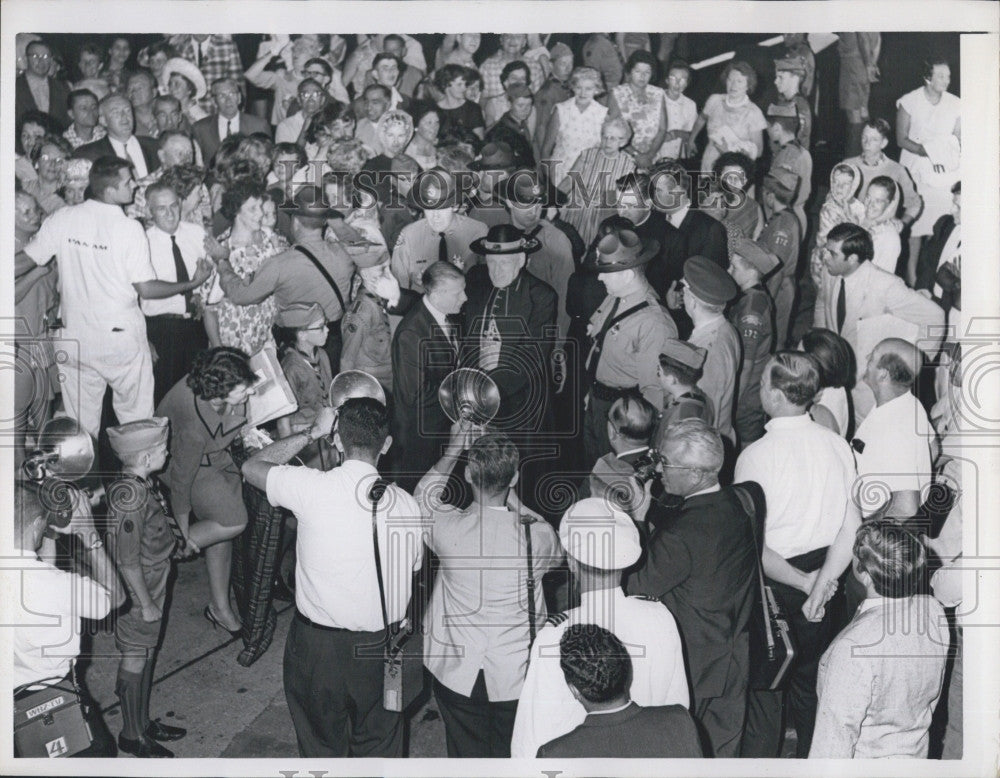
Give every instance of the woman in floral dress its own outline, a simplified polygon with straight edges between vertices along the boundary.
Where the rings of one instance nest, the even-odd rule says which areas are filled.
[[[641,169],[647,169],[652,165],[655,156],[663,142],[667,126],[667,119],[664,89],[650,84],[655,78],[658,62],[649,52],[641,49],[632,53],[626,65],[627,80],[613,89],[609,99],[609,116],[625,118],[632,130],[630,150],[634,154],[636,165]]]
[[[579,67],[574,70],[570,78],[570,84],[574,97],[556,104],[549,118],[541,155],[542,161],[550,161],[548,175],[552,186],[559,186],[581,152],[599,144],[602,125],[608,113],[608,109],[593,99],[602,89],[602,77],[596,69],[588,67]]]

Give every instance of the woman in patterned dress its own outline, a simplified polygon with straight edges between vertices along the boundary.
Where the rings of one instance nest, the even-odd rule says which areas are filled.
[[[609,117],[602,126],[600,145],[583,151],[578,157],[570,170],[578,172],[583,186],[583,191],[579,191],[576,185],[577,176],[566,176],[560,188],[569,195],[568,203],[562,210],[564,219],[576,228],[585,243],[589,246],[597,234],[600,222],[616,212],[616,181],[634,170],[636,166],[632,156],[622,151],[631,134],[630,126],[623,117]]]
[[[658,62],[648,51],[640,49],[632,53],[626,65],[626,81],[613,89],[609,97],[609,117],[623,117],[632,129],[630,148],[639,169],[646,169],[650,167],[663,142],[667,126],[667,118],[664,89],[650,84],[655,79]]]
[[[740,151],[756,161],[764,151],[763,133],[767,125],[765,118],[759,107],[749,99],[757,87],[757,74],[750,65],[741,60],[729,65],[722,75],[726,90],[725,94],[714,94],[709,97],[690,134],[687,146],[687,155],[692,157],[696,154],[695,141],[701,130],[707,126],[708,140],[702,159],[701,171],[706,173],[710,172],[716,159],[725,151]]]
[[[574,94],[573,98],[556,104],[550,116],[542,146],[541,160],[549,161],[548,176],[552,185],[559,186],[580,153],[599,144],[601,140],[601,128],[609,110],[593,99],[603,87],[601,75],[595,68],[579,67],[574,70],[570,78],[570,86]]]
[[[221,208],[223,215],[232,220],[232,226],[218,237],[219,244],[230,250],[228,261],[238,276],[244,280],[253,275],[267,258],[284,250],[288,245],[281,237],[263,225],[263,202],[266,196],[263,185],[255,179],[246,178],[235,181],[223,194]],[[271,330],[276,312],[276,304],[272,295],[259,303],[238,306],[226,298],[219,287],[217,279],[213,279],[211,289],[207,294],[205,318],[206,331],[211,346],[227,346],[238,348],[251,355],[273,341]]]

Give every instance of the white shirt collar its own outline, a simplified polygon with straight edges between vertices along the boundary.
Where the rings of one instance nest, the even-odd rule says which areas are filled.
[[[225,138],[225,135],[227,123],[229,123],[232,135],[233,134],[240,132],[240,114],[238,111],[231,119],[227,119],[219,113],[218,116],[218,126],[220,138]]]
[[[880,596],[867,598],[862,601],[857,611],[859,614],[872,609],[883,606],[888,603],[888,599]]]
[[[690,209],[690,203],[668,216],[668,220],[674,227],[679,229],[683,221]]]
[[[614,708],[599,710],[589,711],[587,715],[596,715],[617,713],[626,709],[632,704],[632,700],[630,699],[623,704]]]
[[[717,483],[712,486],[698,491],[694,493],[690,494],[685,497],[685,500],[698,496],[717,492],[721,489],[720,485]]]
[[[447,329],[448,327],[447,315],[443,313],[430,303],[428,297],[424,294],[423,303],[430,312],[437,323],[442,327]]]
[[[648,446],[645,446],[636,448],[623,451],[616,454],[616,457],[620,459],[620,458],[636,453],[644,452],[648,450]]]

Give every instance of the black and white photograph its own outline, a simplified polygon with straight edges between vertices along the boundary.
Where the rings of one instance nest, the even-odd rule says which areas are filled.
[[[7,775],[708,775],[995,776],[1000,732],[1000,146],[1000,5],[988,2],[689,2],[540,0],[311,2],[9,0],[2,5],[2,301],[0,308],[0,508],[3,517],[0,662],[13,705],[0,716],[0,770]]]

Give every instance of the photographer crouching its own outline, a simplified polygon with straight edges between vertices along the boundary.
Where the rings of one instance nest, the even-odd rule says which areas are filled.
[[[80,494],[69,494],[76,499],[69,523],[61,527],[55,520],[56,512],[49,508],[34,486],[16,484],[15,488],[14,535],[15,552],[20,552],[19,569],[6,571],[5,602],[21,604],[6,609],[7,624],[13,624],[14,661],[15,753],[16,757],[116,757],[116,745],[74,668],[81,641],[80,619],[102,619],[125,602],[115,567],[98,535],[88,500]],[[61,570],[36,555],[48,525],[58,533],[77,535],[91,576]]]

